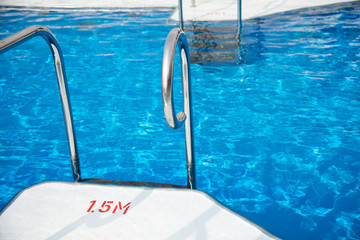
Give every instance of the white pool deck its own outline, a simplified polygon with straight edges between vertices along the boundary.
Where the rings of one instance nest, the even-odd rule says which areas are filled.
[[[33,7],[66,8],[72,8],[83,9],[92,8],[123,9],[146,8],[152,8],[167,7],[176,8],[178,4],[178,0],[120,0],[86,0],[88,1],[80,0],[0,0],[0,6]],[[212,21],[233,20],[237,20],[237,0],[195,0],[195,7],[192,6],[192,0],[183,0],[183,17],[184,21]],[[242,20],[250,19],[280,12],[298,9],[332,4],[344,2],[352,2],[356,0],[242,0]],[[174,11],[170,19],[178,20],[178,11]]]
[[[197,190],[122,186],[61,182],[45,182],[23,190],[17,196],[0,215],[0,240],[27,239],[35,240],[40,239],[123,239],[127,240],[158,239],[171,239],[175,240],[192,239],[234,239],[265,240],[278,239],[244,218],[225,208],[206,194]]]

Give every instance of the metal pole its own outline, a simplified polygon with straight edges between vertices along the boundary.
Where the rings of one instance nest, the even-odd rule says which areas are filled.
[[[238,19],[238,32],[237,36],[239,40],[240,38],[240,37],[242,29],[242,7],[241,7],[242,5],[241,0],[238,0],[238,17],[237,15]]]
[[[181,29],[183,30],[183,17],[182,4],[182,0],[180,0],[178,1],[179,17],[179,24]]]
[[[162,69],[162,95],[165,119],[170,127],[176,129],[181,127],[185,122],[186,161],[187,169],[187,187],[191,189],[196,189],[195,172],[195,165],[193,132],[192,121],[191,85],[190,64],[190,54],[187,40],[183,31],[178,28],[174,28],[168,35],[165,43],[163,56]],[[175,51],[178,45],[180,46],[180,50],[182,73],[183,97],[183,102],[184,112],[179,112],[175,117],[175,110],[173,100],[173,70]]]

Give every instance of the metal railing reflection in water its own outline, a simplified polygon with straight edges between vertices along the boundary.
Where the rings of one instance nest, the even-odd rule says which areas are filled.
[[[193,149],[194,143],[193,137],[192,120],[191,91],[190,80],[190,54],[187,39],[184,32],[179,27],[171,30],[167,37],[164,48],[162,67],[162,96],[165,119],[170,127],[176,129],[182,127],[185,123],[185,132],[187,167],[187,187],[191,189],[196,189],[195,172],[195,161]],[[173,100],[173,73],[175,52],[178,45],[179,46],[181,59],[183,95],[183,102],[184,112],[179,112],[175,117],[175,110]]]
[[[75,181],[81,181],[79,158],[78,155],[76,140],[75,136],[70,103],[66,77],[64,61],[61,49],[55,37],[50,30],[42,26],[37,25],[33,25],[22,30],[0,41],[0,54],[1,54],[19,45],[36,36],[40,36],[44,38],[50,47],[53,56],[54,62],[60,94],[63,112],[66,128],[71,158],[73,177]]]

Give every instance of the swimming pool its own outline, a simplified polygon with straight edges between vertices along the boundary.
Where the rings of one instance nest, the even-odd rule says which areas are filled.
[[[283,13],[244,22],[238,65],[192,64],[195,143],[198,189],[205,191],[230,208],[284,239],[357,239],[360,234],[359,178],[360,138],[358,113],[360,109],[359,78],[360,53],[359,49],[360,3],[354,3]],[[62,46],[68,78],[83,177],[160,182],[185,185],[186,177],[183,130],[175,131],[167,126],[163,116],[160,88],[162,51],[166,36],[172,27],[165,24],[170,11],[131,12],[61,12],[14,10],[2,8],[0,18],[1,38],[32,24],[41,24],[50,28]],[[51,180],[72,180],[68,150],[54,72],[50,52],[41,38],[36,38],[0,56],[0,115],[1,207],[20,189],[40,181]]]

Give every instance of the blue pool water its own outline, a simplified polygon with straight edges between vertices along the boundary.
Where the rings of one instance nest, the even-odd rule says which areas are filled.
[[[273,234],[285,239],[358,239],[360,234],[360,36],[360,2],[289,12],[243,22],[242,36],[238,64],[192,64],[195,144],[198,189],[206,192],[231,209],[262,226]],[[83,177],[159,182],[186,185],[186,178],[183,130],[173,130],[168,127],[163,116],[160,85],[162,53],[166,36],[172,27],[165,24],[171,11],[129,12],[56,12],[0,8],[0,39],[29,25],[40,24],[50,28],[62,46],[68,78]],[[41,181],[54,180],[72,181],[68,149],[51,55],[43,39],[36,38],[0,56],[0,208],[23,188]],[[179,95],[175,99],[180,110],[180,90],[175,90]]]

